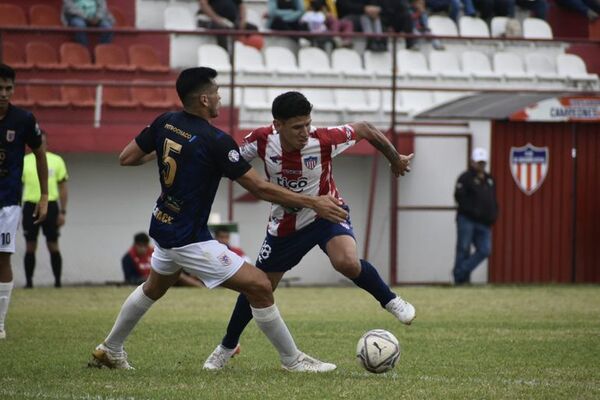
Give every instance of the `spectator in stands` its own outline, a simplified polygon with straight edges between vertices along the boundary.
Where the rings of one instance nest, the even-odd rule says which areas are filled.
[[[89,27],[104,28],[111,28],[115,21],[107,7],[106,0],[63,0],[62,18],[64,23],[69,26],[77,28],[85,28]],[[88,39],[85,32],[77,32],[74,40],[85,46],[88,46]],[[112,40],[112,32],[105,32],[100,35],[100,43],[110,43]]]
[[[231,251],[243,258],[248,259],[244,252],[241,248],[235,247],[230,244],[230,233],[226,226],[220,226],[215,229],[214,234],[214,238],[220,243],[226,246]]]
[[[504,16],[514,18],[515,14],[515,0],[474,0],[475,8],[479,11],[480,17],[486,21],[489,24],[492,18],[496,16]]]
[[[337,6],[340,19],[352,21],[355,31],[361,31],[365,33],[374,34],[383,33],[382,14],[382,1],[376,0],[337,0]],[[387,51],[387,40],[378,38],[369,38],[367,41],[367,49],[373,51]],[[384,0],[390,3],[395,0]],[[396,18],[390,18],[392,22]],[[412,32],[412,27],[408,32]]]
[[[425,0],[411,0],[411,15],[413,23],[414,28],[412,33],[419,35],[427,35],[432,34],[428,24],[428,13],[427,13]],[[435,39],[431,41],[432,45],[435,50],[443,50],[444,47],[439,40]],[[414,49],[418,46],[413,46]]]
[[[248,22],[247,17],[246,7],[242,0],[199,0],[199,4],[200,8],[197,13],[198,25],[199,27],[211,29],[236,29],[257,31],[258,27]]]
[[[454,22],[458,24],[461,8],[464,16],[475,16],[476,12],[475,8],[473,4],[473,0],[426,0],[426,7],[432,12],[444,12],[448,14],[450,18],[454,20]]]
[[[268,27],[273,30],[290,31],[308,31],[308,27],[301,19],[304,13],[304,9],[303,0],[268,0]]]
[[[328,31],[326,23],[326,16],[323,10],[324,4],[323,0],[312,0],[305,12],[301,17],[300,22],[305,24],[311,33],[324,33]],[[313,36],[310,37],[311,45],[325,49],[333,46],[333,39],[329,36],[317,37]]]
[[[134,236],[134,243],[122,259],[122,267],[125,279],[125,283],[133,285],[138,285],[146,281],[150,273],[151,268],[150,261],[154,250],[150,243],[150,239],[146,233],[140,232]],[[203,287],[204,285],[196,278],[187,274],[182,273],[176,285],[179,286],[186,286]]]
[[[537,18],[545,20],[547,16],[548,8],[548,0],[516,0],[516,4],[521,8],[529,10],[531,12],[531,16]]]
[[[311,3],[321,12],[325,15],[325,24],[328,31],[335,33],[353,33],[354,29],[352,21],[339,19],[336,4],[334,0],[316,0],[318,1],[305,0],[305,9],[310,10],[311,8]],[[353,47],[352,37],[342,37],[340,38],[334,38],[334,41],[338,47]],[[310,30],[312,31],[310,24],[307,21]],[[304,18],[309,11],[307,11],[303,17]]]
[[[600,13],[600,0],[557,0],[557,4],[563,7],[568,8],[577,12],[587,17],[591,21],[597,20]]]

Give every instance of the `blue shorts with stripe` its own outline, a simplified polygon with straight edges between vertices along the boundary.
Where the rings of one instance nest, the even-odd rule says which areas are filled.
[[[256,264],[258,268],[266,272],[284,272],[289,270],[298,264],[301,260],[314,246],[318,245],[326,254],[326,246],[329,240],[336,236],[348,235],[354,238],[353,228],[349,217],[346,221],[339,223],[333,223],[322,218],[318,218],[313,222],[295,233],[282,237],[273,236],[268,233],[260,249]]]

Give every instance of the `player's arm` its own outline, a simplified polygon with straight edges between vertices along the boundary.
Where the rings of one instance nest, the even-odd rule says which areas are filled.
[[[362,121],[350,124],[357,136],[357,141],[365,139],[374,147],[387,158],[390,163],[390,166],[395,176],[403,175],[407,172],[410,172],[410,162],[414,155],[412,153],[407,156],[399,154],[393,145],[385,135],[378,129],[368,122]]]
[[[33,153],[36,159],[36,167],[39,183],[41,196],[39,201],[36,206],[34,213],[36,219],[34,223],[38,224],[42,222],[46,219],[48,204],[48,168],[45,147],[43,144],[32,150]]]
[[[64,225],[67,207],[68,199],[68,187],[66,179],[58,183],[60,207],[59,215],[57,221],[57,225],[60,226]]]
[[[339,206],[343,203],[332,196],[320,196],[316,197],[297,194],[291,191],[265,181],[252,167],[243,175],[235,180],[256,197],[263,200],[279,204],[285,207],[294,208],[311,208],[321,217],[336,223],[343,222],[348,216],[346,211]]]
[[[134,139],[124,148],[119,157],[120,165],[123,166],[137,166],[142,165],[156,158],[156,154],[155,151],[148,153],[141,149],[135,139]]]

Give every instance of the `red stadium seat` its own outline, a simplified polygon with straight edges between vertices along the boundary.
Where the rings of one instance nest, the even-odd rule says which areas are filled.
[[[113,25],[116,27],[129,27],[133,26],[128,21],[123,12],[120,8],[112,6],[108,6],[110,12],[113,16],[115,20],[115,24]]]
[[[138,101],[144,108],[159,109],[169,109],[173,107],[172,100],[167,99],[165,89],[160,87],[138,86],[133,86],[132,89],[132,94],[134,99]]]
[[[34,104],[34,102],[28,98],[27,93],[25,86],[20,85],[16,85],[14,93],[10,101],[14,105],[20,107],[32,107]]]
[[[103,101],[108,107],[121,108],[136,108],[140,103],[136,100],[131,98],[131,93],[130,88],[126,87],[115,87],[105,86],[103,92]]]
[[[183,107],[178,95],[175,89],[165,89],[166,95],[166,99],[171,103],[171,107],[176,108],[181,108]]]
[[[48,5],[42,4],[34,4],[29,9],[29,18],[31,26],[63,26],[61,19],[59,11],[54,7]]]
[[[86,47],[78,43],[71,43],[67,42],[62,44],[60,48],[60,54],[61,62],[74,70],[99,70],[101,67],[92,63],[90,53]]]
[[[95,47],[95,52],[96,64],[108,70],[114,71],[127,72],[135,71],[136,67],[128,63],[126,54],[122,47],[114,44],[100,44]]]
[[[24,10],[20,7],[12,4],[0,4],[0,26],[19,26],[28,25],[26,17]]]
[[[3,59],[5,63],[9,65],[15,69],[33,69],[33,64],[26,62],[24,55],[20,47],[14,43],[6,41],[3,41],[2,48]]]
[[[76,107],[87,108],[95,106],[95,89],[90,86],[61,86],[62,98],[69,102],[72,106]]]
[[[27,90],[28,96],[30,100],[34,101],[35,105],[42,107],[68,107],[69,103],[62,99],[61,93],[58,87],[54,86],[40,85],[28,85]]]
[[[148,72],[158,72],[165,73],[170,71],[169,67],[161,64],[155,50],[150,45],[144,44],[135,44],[129,47],[129,57],[131,65],[135,66],[137,69]]]
[[[60,63],[55,49],[46,43],[40,42],[29,42],[26,46],[26,56],[27,62],[32,63],[36,68],[44,70],[66,70],[68,65]]]

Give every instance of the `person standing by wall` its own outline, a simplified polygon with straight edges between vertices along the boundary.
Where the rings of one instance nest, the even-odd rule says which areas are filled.
[[[6,338],[5,319],[7,313],[13,286],[13,277],[11,263],[11,257],[15,250],[15,238],[21,211],[22,185],[21,181],[24,155],[26,146],[31,148],[36,159],[36,165],[41,191],[40,200],[37,207],[33,212],[37,219],[34,223],[42,223],[46,217],[48,192],[47,187],[47,165],[45,148],[42,142],[40,129],[32,113],[12,105],[10,101],[15,89],[15,71],[7,65],[0,63],[0,340]]]
[[[41,194],[37,172],[35,156],[31,153],[25,156],[22,180],[24,186],[23,195],[23,229],[26,242],[26,250],[24,258],[24,263],[26,279],[26,288],[32,288],[36,259],[37,239],[41,225],[50,256],[51,266],[55,281],[54,286],[58,288],[61,287],[62,259],[58,241],[60,227],[64,226],[67,208],[68,194],[67,180],[68,174],[65,162],[59,155],[46,151],[48,167],[48,214],[46,220],[41,224],[34,224],[33,211],[39,202]],[[45,147],[47,143],[46,132],[42,130],[42,141]]]
[[[456,257],[453,272],[455,285],[470,283],[471,272],[491,253],[491,227],[497,219],[498,211],[495,180],[485,170],[488,159],[488,151],[482,148],[475,148],[472,153],[472,159],[469,170],[460,175],[456,184],[454,197],[458,204],[458,210],[456,219],[457,227],[457,234]],[[475,246],[475,252],[471,254],[471,245]]]

